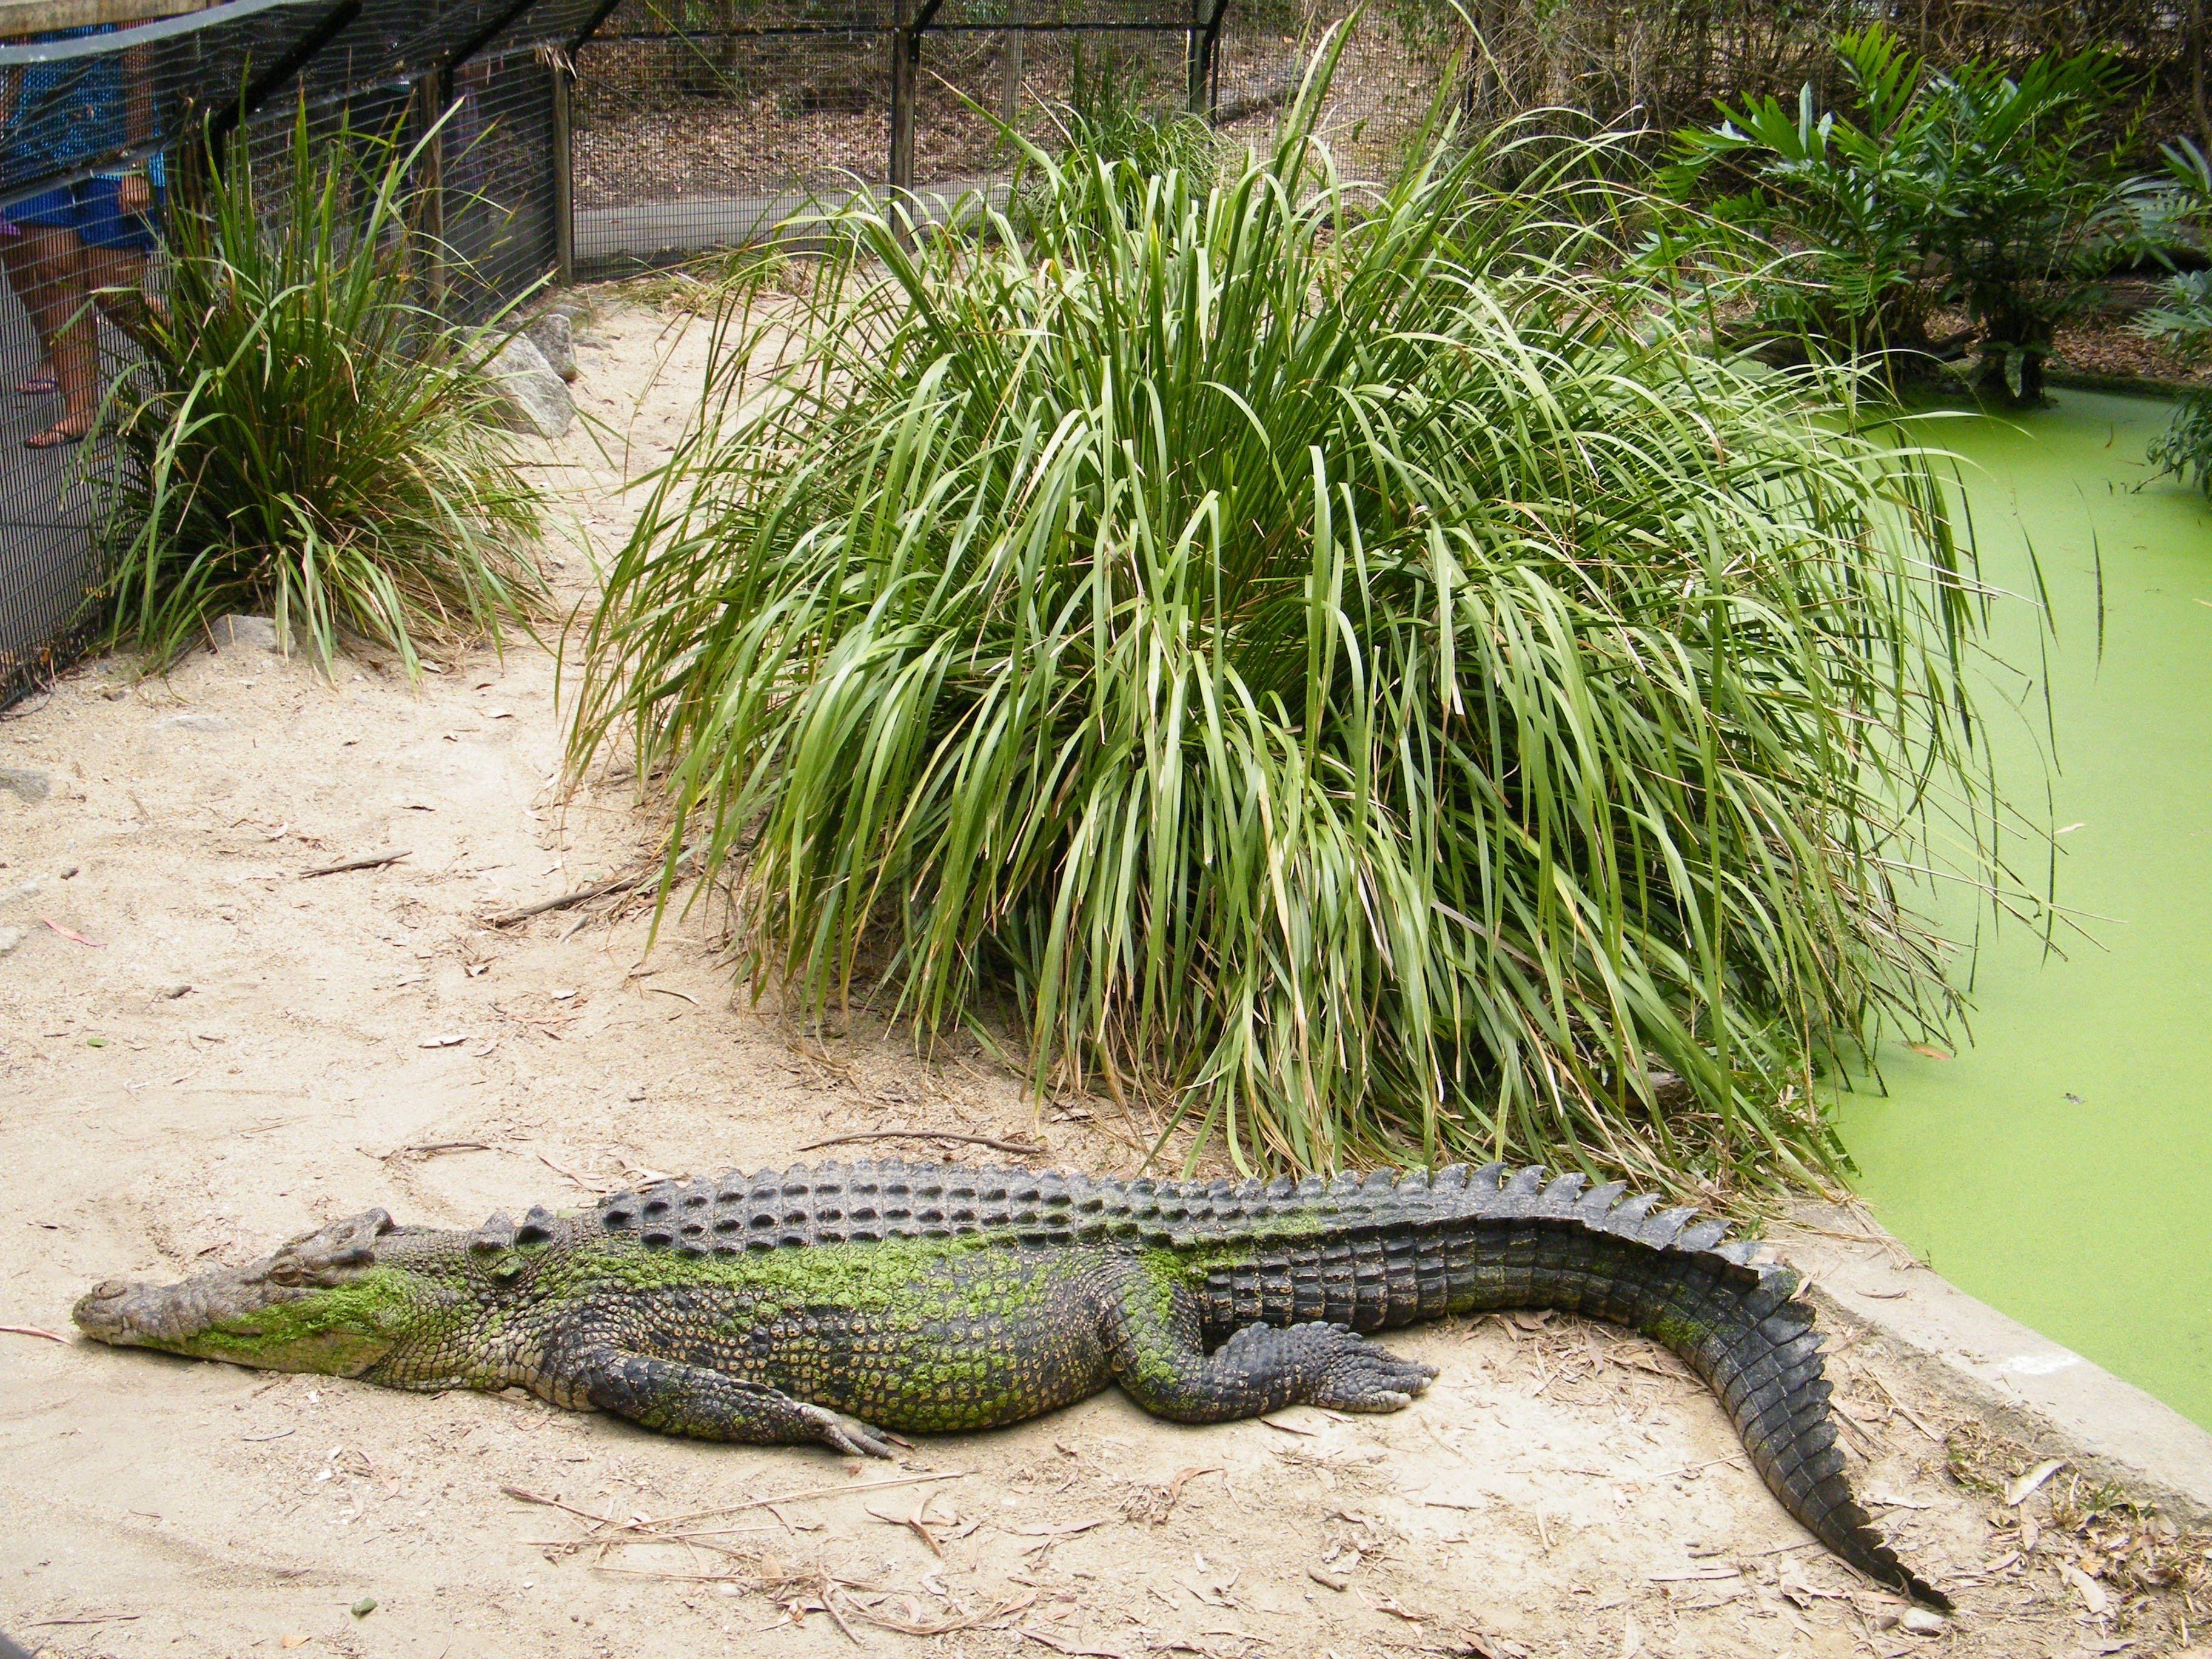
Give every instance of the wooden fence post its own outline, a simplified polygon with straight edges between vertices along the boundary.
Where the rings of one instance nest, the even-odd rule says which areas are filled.
[[[424,240],[428,307],[441,313],[447,295],[449,277],[444,241],[446,228],[443,156],[444,136],[442,131],[426,148],[416,189],[420,209],[417,228]],[[443,70],[430,74],[416,83],[417,118],[426,132],[436,125],[445,112],[448,100],[447,77]]]

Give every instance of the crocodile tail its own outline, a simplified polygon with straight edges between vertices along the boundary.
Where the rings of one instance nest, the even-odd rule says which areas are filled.
[[[1891,1549],[1851,1491],[1844,1469],[1819,1334],[1810,1308],[1795,1297],[1798,1276],[1785,1267],[1738,1265],[1725,1277],[1713,1275],[1692,1261],[1669,1275],[1677,1294],[1658,1299],[1656,1318],[1643,1328],[1678,1354],[1708,1382],[1730,1415],[1757,1472],[1785,1509],[1844,1560],[1873,1578],[1936,1608],[1950,1611],[1950,1600],[1910,1570]],[[1756,1274],[1747,1285],[1737,1274]]]
[[[1788,1511],[1837,1554],[1868,1576],[1941,1610],[1950,1610],[1950,1600],[1911,1571],[1887,1545],[1849,1487],[1813,1310],[1796,1296],[1799,1277],[1785,1265],[1757,1260],[1756,1243],[1726,1240],[1728,1224],[1681,1208],[1654,1213],[1657,1200],[1649,1194],[1625,1200],[1617,1182],[1583,1192],[1580,1176],[1544,1182],[1541,1170],[1492,1168],[1467,1178],[1480,1210],[1496,1219],[1531,1221],[1553,1248],[1535,1247],[1528,1285],[1537,1295],[1641,1330],[1683,1358],[1716,1393],[1736,1426],[1754,1468]],[[1597,1283],[1581,1293],[1546,1297],[1543,1291],[1593,1279]],[[1555,1252],[1563,1258],[1564,1273],[1546,1273],[1544,1263]]]
[[[1844,1473],[1812,1308],[1797,1299],[1798,1276],[1783,1264],[1759,1260],[1757,1243],[1728,1239],[1728,1224],[1689,1210],[1656,1210],[1656,1194],[1626,1197],[1620,1181],[1583,1191],[1583,1176],[1492,1164],[1479,1171],[1455,1168],[1401,1178],[1394,1198],[1418,1203],[1425,1187],[1433,1219],[1461,1239],[1468,1273],[1452,1275],[1455,1307],[1557,1306],[1638,1329],[1680,1356],[1721,1399],[1759,1476],[1789,1512],[1860,1573],[1947,1611],[1952,1602],[1899,1560],[1856,1498]]]

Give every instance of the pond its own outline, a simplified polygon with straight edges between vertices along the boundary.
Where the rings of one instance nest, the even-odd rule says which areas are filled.
[[[2169,405],[2156,401],[2062,390],[2049,408],[2010,419],[1978,416],[1931,422],[1933,440],[1962,457],[1986,580],[2032,594],[2031,544],[2052,603],[2047,684],[2056,732],[2051,823],[2059,830],[2058,896],[2089,932],[2049,957],[2037,932],[2007,920],[1991,934],[1984,918],[1971,965],[1972,1042],[1945,1060],[1888,1041],[1880,1053],[1881,1082],[1862,1078],[1838,1100],[1839,1127],[1873,1211],[1940,1273],[2212,1427],[2212,505],[2170,481],[2145,484],[2144,446],[2166,423]],[[1999,770],[2039,816],[2036,732],[2004,699],[2040,706],[2045,689],[2031,607],[2012,602],[1993,621],[1996,653],[2029,673],[1984,691]],[[1937,910],[1952,938],[1974,937],[1975,905],[1954,893]]]

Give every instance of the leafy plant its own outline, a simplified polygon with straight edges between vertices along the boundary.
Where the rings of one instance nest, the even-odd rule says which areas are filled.
[[[1091,53],[1079,42],[1073,54],[1068,99],[1054,112],[1063,140],[1060,161],[1062,170],[1116,163],[1139,177],[1187,176],[1194,191],[1201,194],[1216,176],[1218,140],[1207,121],[1182,106],[1179,96],[1172,105],[1161,100],[1142,64],[1111,49]]]
[[[118,556],[104,589],[111,642],[137,645],[156,669],[187,649],[214,616],[270,611],[285,647],[304,646],[327,670],[343,632],[389,645],[413,673],[422,643],[500,632],[530,616],[541,581],[531,550],[541,526],[538,495],[511,461],[483,360],[497,340],[457,332],[425,307],[428,248],[409,228],[411,152],[390,140],[349,133],[312,142],[303,106],[273,187],[259,177],[243,141],[168,217],[166,304],[143,332],[143,364],[112,393],[125,465],[108,524]]]
[[[1946,271],[1946,287],[1982,327],[1983,387],[2027,403],[2041,399],[2044,368],[2059,324],[2094,297],[2093,286],[2133,236],[2135,188],[2121,164],[2127,143],[2111,135],[2106,119],[2124,86],[2118,60],[2094,50],[2069,58],[2045,54],[2012,77],[1987,64],[1971,63],[1929,81],[1925,94],[1936,113],[1920,166],[1924,245]]]
[[[1018,1001],[1037,1082],[1094,1083],[1249,1167],[1499,1155],[1622,1170],[1674,1188],[1820,1176],[1838,1156],[1811,1101],[1810,1073],[1887,1013],[1931,1030],[1950,1010],[1936,951],[1900,891],[1942,824],[1992,812],[1959,667],[1976,629],[1977,590],[1927,464],[1849,429],[1818,378],[1753,374],[1712,359],[1664,294],[1624,274],[1618,149],[1548,142],[1541,166],[1493,167],[1510,130],[1471,143],[1441,118],[1387,188],[1345,184],[1312,129],[1342,38],[1322,51],[1273,150],[1206,191],[1119,164],[1066,167],[1039,151],[1034,228],[905,246],[882,212],[860,206],[806,305],[724,317],[700,414],[651,487],[586,641],[570,763],[626,744],[669,806],[668,853],[726,881],[747,926],[752,982],[831,1010],[866,981],[923,1035],[975,1029],[996,995]]]
[[[1790,257],[1778,268],[1762,270],[1756,283],[1758,334],[1833,343],[1854,357],[1876,359],[1923,351],[1932,294],[1924,283],[1921,204],[1915,170],[1934,112],[1920,96],[1921,65],[1887,30],[1875,27],[1838,37],[1837,54],[1853,96],[1853,114],[1820,108],[1811,83],[1802,88],[1794,109],[1769,95],[1722,107],[1717,127],[1679,132],[1662,182],[1679,200],[1742,185],[1714,204],[1720,219],[1778,236]]]
[[[2124,87],[2118,61],[2101,52],[2038,58],[2015,76],[1979,62],[1936,73],[1882,25],[1839,35],[1836,50],[1850,95],[1850,112],[1821,109],[1808,82],[1792,112],[1771,97],[1723,110],[1719,126],[1678,134],[1668,182],[1678,198],[1743,185],[1722,210],[1773,238],[1796,257],[1762,301],[1762,322],[1768,331],[1801,331],[1856,356],[1905,355],[1893,369],[1925,352],[1927,313],[1941,301],[1964,305],[1981,331],[1983,388],[2030,403],[2041,397],[2042,369],[2059,323],[2093,297],[2092,283],[2136,234],[2139,186],[2119,165],[2127,141],[2112,137],[2106,120]]]
[[[2144,314],[2139,327],[2146,337],[2165,346],[2185,366],[2212,362],[2212,269],[2175,272],[2168,280],[2162,305]],[[2168,429],[2148,447],[2148,457],[2165,474],[2194,483],[2212,497],[2212,392],[2198,391],[2182,397]],[[2203,234],[2212,235],[2212,164],[2193,143],[2185,138],[2166,150],[2181,216],[2194,216]]]

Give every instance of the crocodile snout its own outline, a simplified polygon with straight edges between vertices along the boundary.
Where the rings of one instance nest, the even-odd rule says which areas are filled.
[[[73,1310],[74,1322],[87,1334],[102,1340],[115,1341],[128,1330],[127,1305],[132,1285],[126,1280],[110,1279],[103,1281],[78,1300]]]

